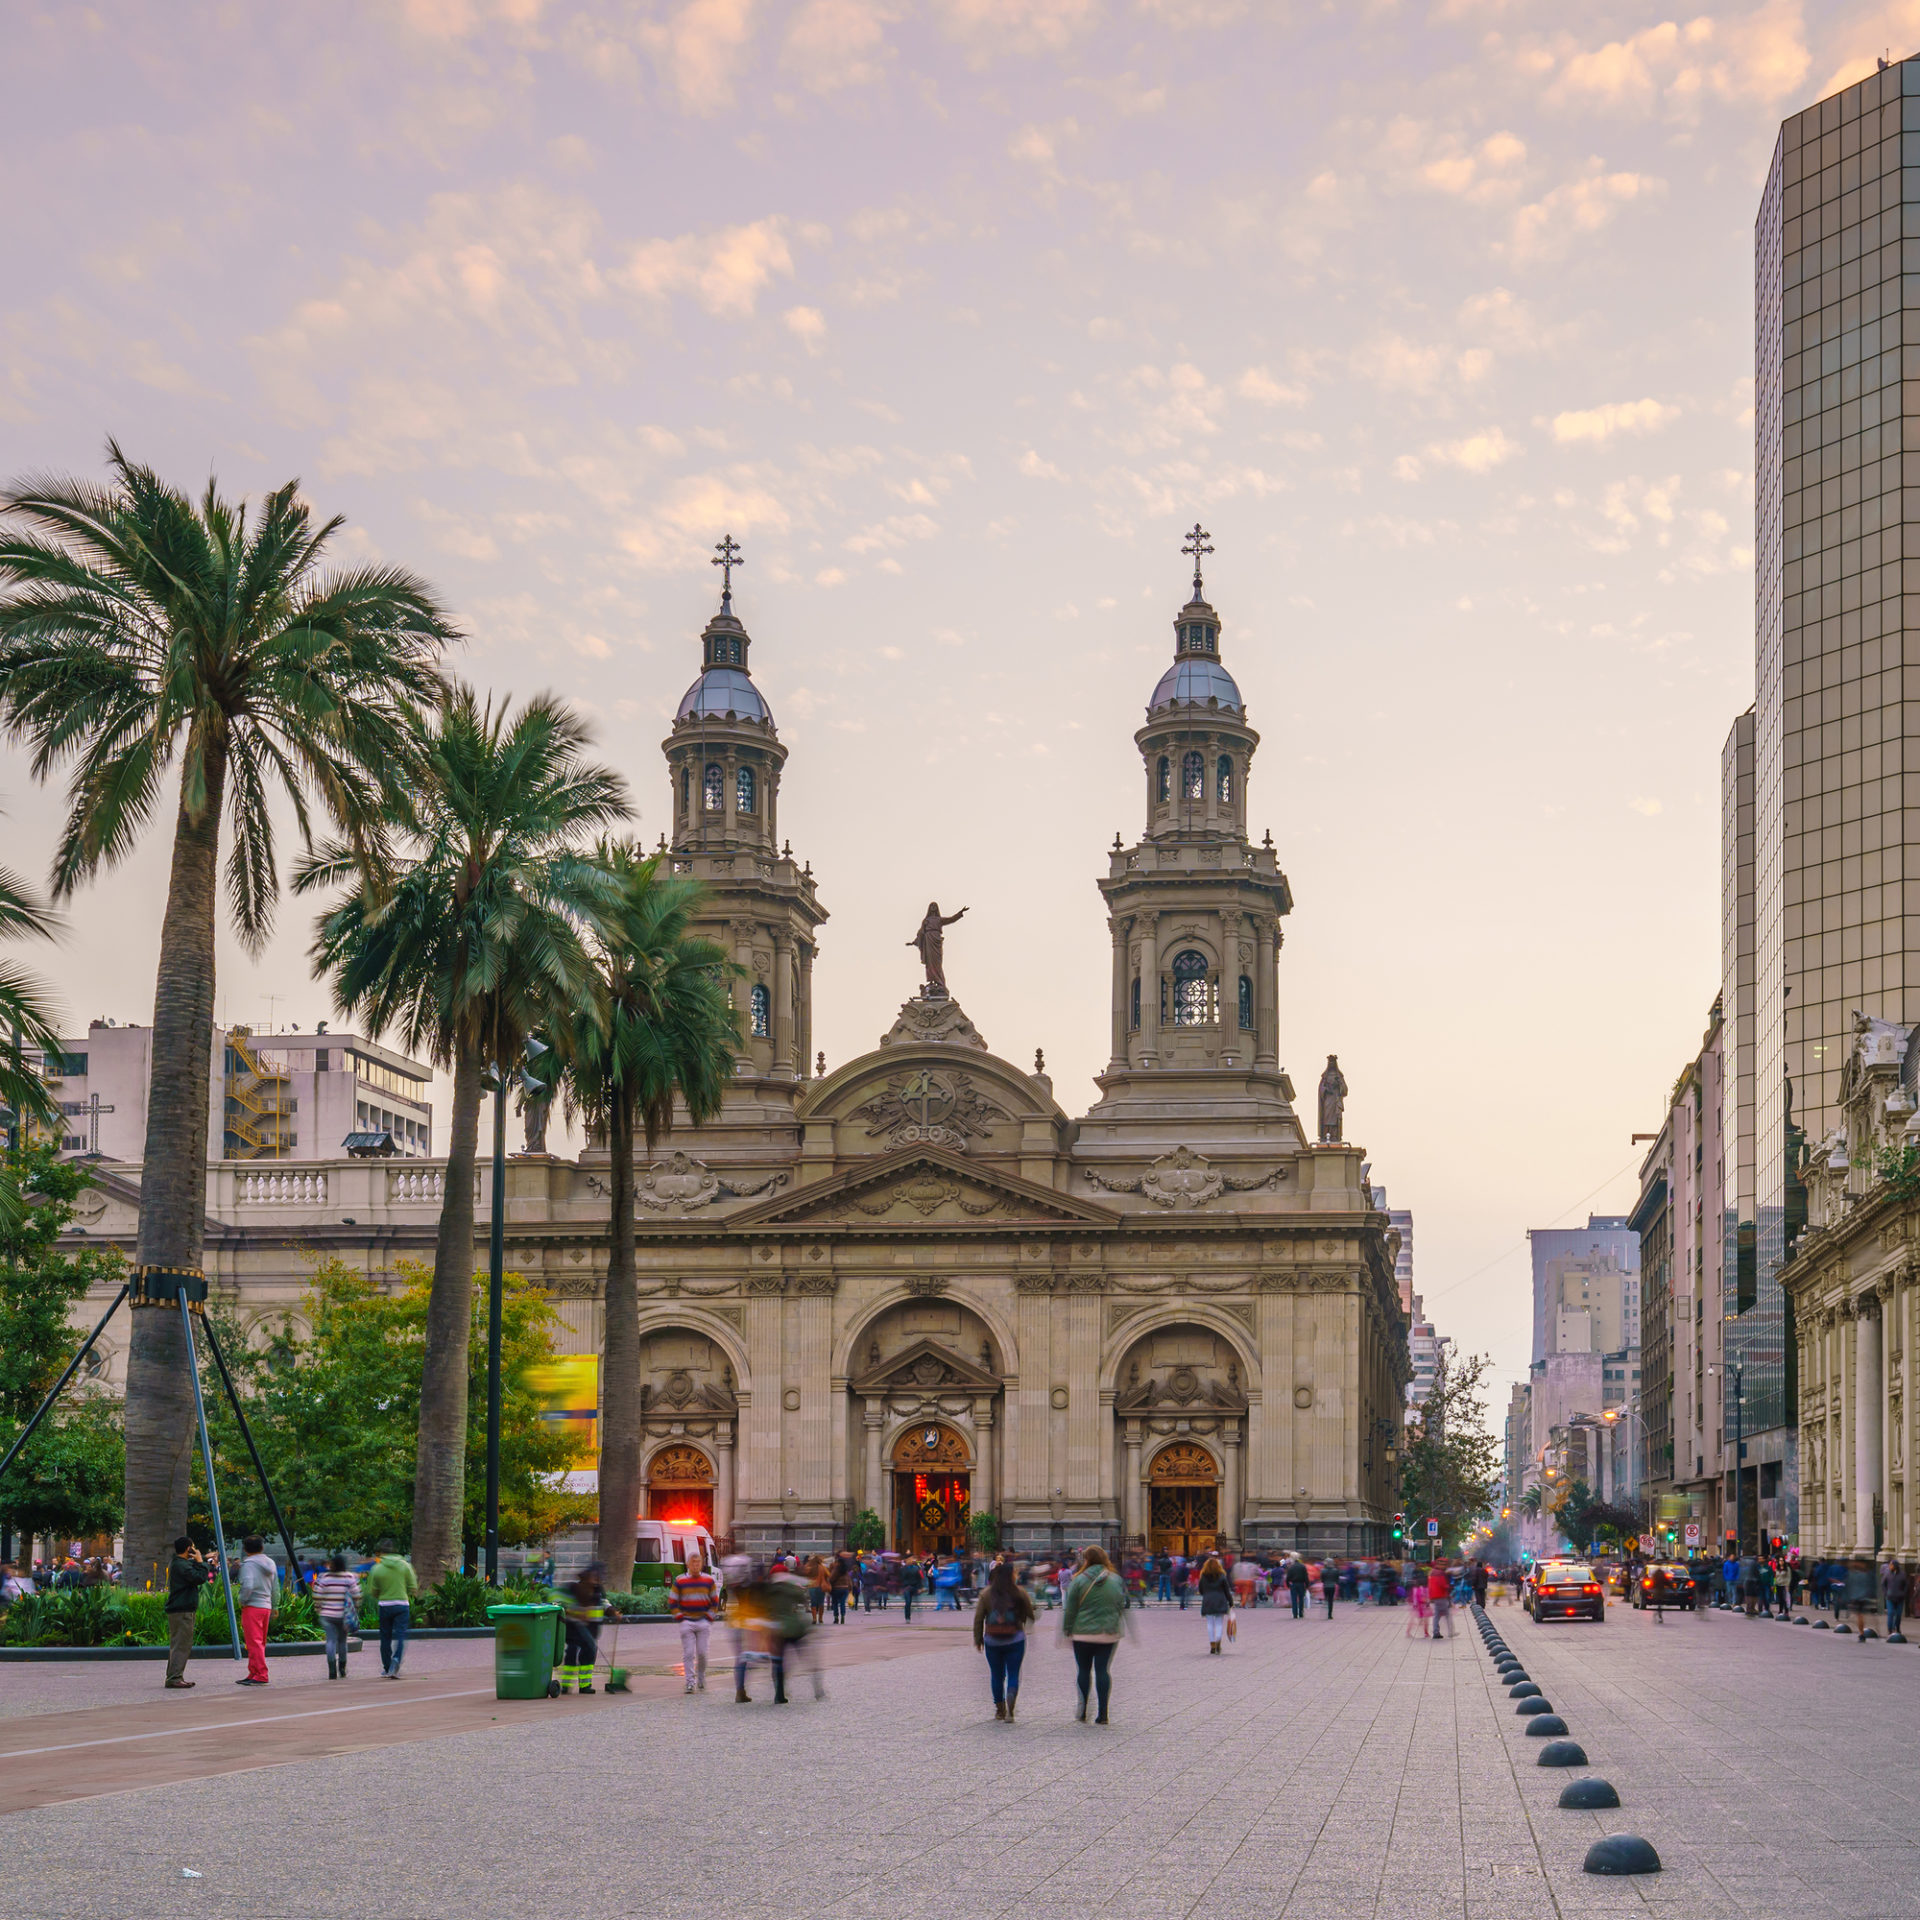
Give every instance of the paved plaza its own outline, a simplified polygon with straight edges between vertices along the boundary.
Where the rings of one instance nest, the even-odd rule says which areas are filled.
[[[0,1785],[93,1795],[0,1816],[10,1891],[21,1909],[70,1915],[397,1916],[711,1916],[1091,1913],[1143,1920],[1180,1916],[1521,1916],[1642,1911],[1862,1919],[1910,1912],[1920,1891],[1920,1777],[1902,1759],[1920,1683],[1920,1651],[1728,1616],[1647,1618],[1613,1607],[1605,1624],[1537,1627],[1510,1606],[1491,1613],[1623,1804],[1604,1816],[1557,1809],[1568,1774],[1542,1769],[1468,1619],[1454,1641],[1408,1639],[1404,1612],[1341,1608],[1334,1622],[1260,1610],[1224,1658],[1207,1658],[1199,1615],[1151,1609],[1116,1660],[1113,1726],[1075,1724],[1070,1661],[1047,1620],[1031,1647],[1017,1726],[994,1723],[982,1662],[952,1616],[901,1626],[896,1612],[827,1630],[827,1697],[774,1709],[764,1673],[744,1708],[721,1673],[705,1695],[681,1694],[668,1633],[630,1634],[623,1654],[643,1669],[634,1699],[493,1703],[484,1644],[430,1645],[403,1686],[292,1684],[268,1696],[232,1690],[221,1662],[196,1662],[194,1695],[152,1697],[119,1668],[62,1666],[59,1686],[0,1667],[0,1691],[32,1702],[0,1727]],[[1666,1862],[1660,1876],[1610,1881],[1580,1871],[1587,1846],[1608,1830],[1645,1835]],[[171,1748],[220,1749],[246,1770],[169,1781]],[[146,1786],[128,1786],[121,1737],[138,1740]],[[456,1694],[474,1721],[441,1729]]]

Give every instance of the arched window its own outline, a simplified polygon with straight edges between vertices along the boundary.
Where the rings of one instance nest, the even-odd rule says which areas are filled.
[[[756,810],[756,777],[753,767],[743,766],[738,769],[737,779],[736,808],[741,815],[752,815]]]
[[[750,1022],[752,1038],[768,1038],[770,1033],[770,995],[766,984],[755,984],[750,991]]]
[[[1211,996],[1206,956],[1189,948],[1176,955],[1172,964],[1173,992],[1173,1023],[1177,1026],[1195,1026],[1207,1024],[1212,1016]]]
[[[1171,796],[1171,764],[1169,758],[1162,756],[1158,762],[1157,781],[1157,799],[1163,803],[1169,801]]]
[[[1239,1027],[1244,1031],[1252,1031],[1254,1024],[1253,997],[1253,983],[1247,975],[1241,975],[1238,984]]]
[[[1139,1031],[1141,1023],[1141,983],[1136,975],[1131,983],[1131,1004],[1130,1013],[1132,1030]]]
[[[1184,755],[1182,777],[1182,797],[1188,801],[1204,801],[1205,768],[1203,755],[1196,750]]]
[[[1230,756],[1222,755],[1218,758],[1216,783],[1217,801],[1221,807],[1229,807],[1233,804],[1234,772],[1233,762]]]
[[[717,764],[709,764],[705,769],[703,779],[703,800],[704,810],[709,813],[721,813],[724,807],[724,777],[722,768]]]

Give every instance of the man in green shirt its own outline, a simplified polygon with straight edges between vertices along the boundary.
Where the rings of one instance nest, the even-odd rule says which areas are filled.
[[[379,1557],[367,1576],[366,1587],[376,1601],[383,1677],[398,1681],[410,1619],[411,1600],[419,1591],[418,1579],[409,1561],[398,1553],[395,1541],[389,1539],[379,1542]]]

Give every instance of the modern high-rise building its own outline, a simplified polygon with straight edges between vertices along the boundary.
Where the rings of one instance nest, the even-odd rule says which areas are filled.
[[[1533,1361],[1561,1352],[1612,1351],[1640,1346],[1640,1240],[1624,1216],[1592,1216],[1584,1228],[1529,1230],[1533,1288]]]
[[[1400,1236],[1395,1265],[1395,1281],[1402,1312],[1411,1320],[1414,1311],[1413,1266],[1414,1223],[1411,1209],[1390,1207],[1385,1187],[1373,1187],[1372,1192],[1374,1209],[1387,1214],[1391,1230]]]
[[[1920,58],[1894,63],[1783,122],[1761,197],[1755,231],[1755,700],[1751,723],[1751,1041],[1740,1027],[1748,1003],[1732,986],[1741,956],[1744,742],[1737,722],[1722,759],[1729,961],[1722,994],[1736,1069],[1728,1072],[1726,1231],[1732,1247],[1727,1363],[1736,1370],[1746,1450],[1743,1512],[1776,1533],[1794,1532],[1796,1469],[1791,1341],[1778,1275],[1805,1215],[1796,1173],[1801,1139],[1826,1135],[1838,1115],[1839,1075],[1857,1009],[1909,1024],[1919,1018],[1920,912],[1920,810],[1904,791],[1907,635],[1919,660],[1920,584],[1904,567],[1905,480],[1920,482],[1920,383],[1920,321],[1920,264],[1903,238],[1908,206],[1920,239],[1920,168],[1902,169],[1920,135]],[[1915,311],[1914,344],[1906,341],[1905,311]],[[1751,1136],[1740,1125],[1750,1088]]]

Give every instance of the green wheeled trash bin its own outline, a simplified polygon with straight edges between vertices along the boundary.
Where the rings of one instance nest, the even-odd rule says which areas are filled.
[[[557,1696],[560,1689],[555,1672],[564,1633],[562,1609],[554,1603],[490,1605],[486,1613],[495,1631],[496,1698],[502,1699],[530,1699]]]

